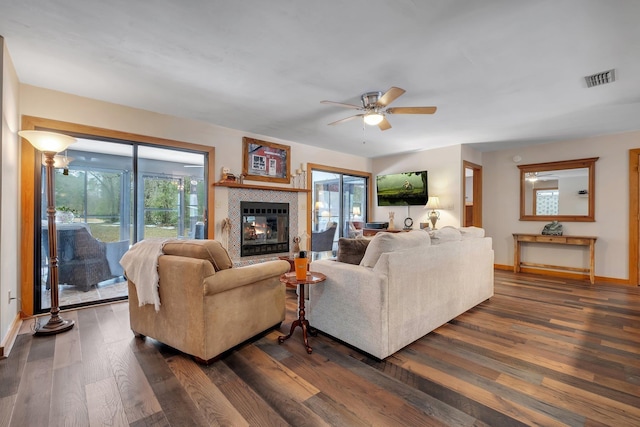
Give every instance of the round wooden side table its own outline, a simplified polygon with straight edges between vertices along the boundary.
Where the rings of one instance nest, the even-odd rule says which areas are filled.
[[[298,302],[298,318],[293,321],[288,335],[278,337],[278,342],[281,343],[290,338],[295,328],[299,326],[302,328],[304,344],[309,355],[314,350],[309,346],[307,333],[316,336],[316,333],[310,325],[305,316],[305,298],[304,285],[313,285],[325,281],[326,277],[324,274],[316,272],[308,272],[306,278],[302,280],[297,280],[295,272],[280,275],[280,281],[290,287],[297,287],[299,299]]]

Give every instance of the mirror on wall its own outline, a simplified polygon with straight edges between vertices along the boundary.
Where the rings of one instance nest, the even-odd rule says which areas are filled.
[[[576,221],[591,222],[595,221],[595,163],[599,158],[593,158],[523,165],[518,165],[520,172],[520,220],[547,221]]]

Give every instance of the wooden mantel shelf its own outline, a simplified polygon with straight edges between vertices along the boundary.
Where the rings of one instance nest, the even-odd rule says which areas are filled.
[[[306,189],[286,187],[269,186],[248,184],[243,184],[228,182],[218,182],[213,184],[213,186],[236,188],[252,189],[256,190],[273,191],[298,192],[310,192],[310,190]]]

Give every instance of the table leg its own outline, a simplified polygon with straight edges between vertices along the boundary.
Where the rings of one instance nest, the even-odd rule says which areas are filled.
[[[593,285],[595,282],[595,242],[591,239],[590,246],[590,283]]]
[[[305,304],[304,285],[300,284],[298,288],[299,299],[298,304],[298,318],[292,322],[289,334],[285,336],[278,336],[278,342],[281,343],[291,337],[296,327],[300,326],[302,329],[304,344],[309,355],[314,350],[309,346],[307,333],[313,336],[317,335],[317,331],[309,325],[308,321],[305,317]]]

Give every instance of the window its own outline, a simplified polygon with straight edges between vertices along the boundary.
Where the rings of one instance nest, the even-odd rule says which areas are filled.
[[[339,237],[355,237],[361,234],[368,215],[370,192],[371,175],[365,172],[350,171],[317,165],[308,165],[311,172],[311,193],[310,197],[312,210],[311,215],[311,251],[316,252],[329,252],[333,255],[337,249],[337,241]]]
[[[545,189],[535,189],[534,193],[536,210],[535,215],[558,215],[559,211],[559,192],[557,188],[549,188]]]

